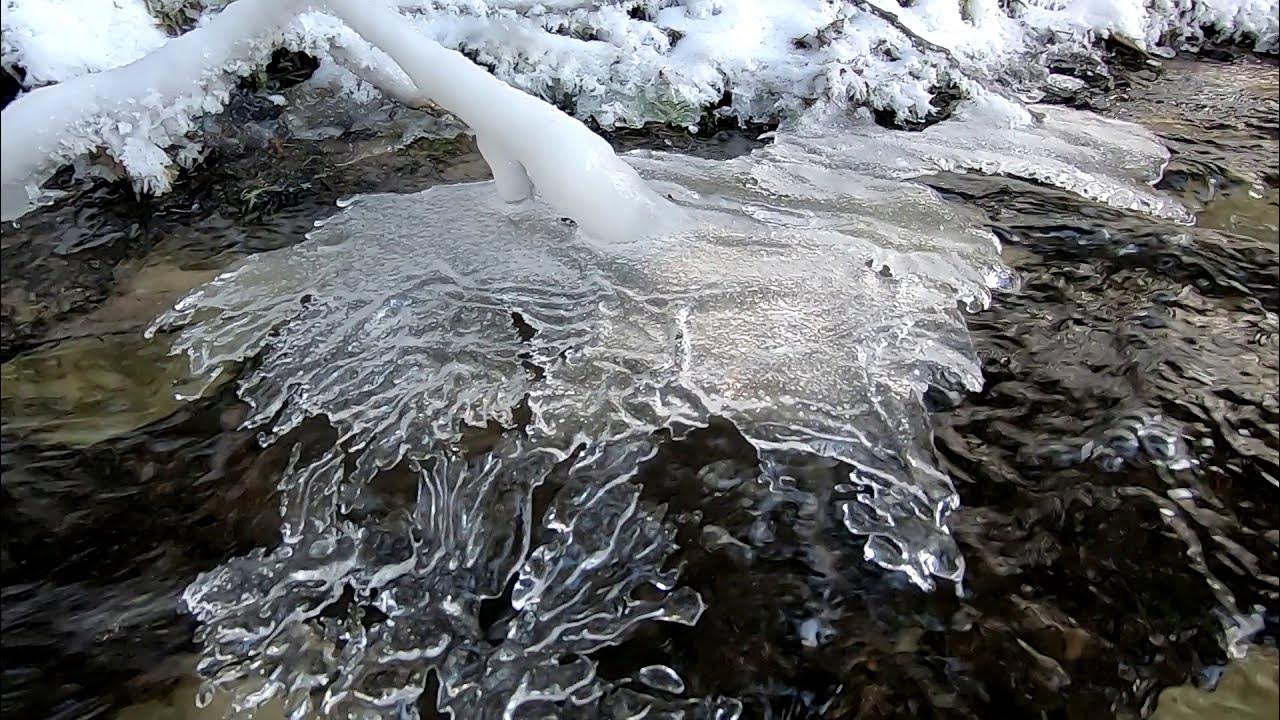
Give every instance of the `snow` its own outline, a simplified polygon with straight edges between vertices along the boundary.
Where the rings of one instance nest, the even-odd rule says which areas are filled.
[[[114,68],[127,64],[160,47],[167,40],[166,35],[156,24],[143,0],[5,0],[0,60],[6,67],[21,66],[25,72],[24,84],[30,87],[68,80],[85,74]]]
[[[709,112],[743,121],[773,121],[799,116],[815,103],[862,106],[918,121],[930,114],[938,88],[947,87],[989,104],[998,96],[1025,97],[1052,83],[1044,64],[1071,54],[1094,55],[1099,40],[1117,35],[1154,52],[1200,45],[1209,40],[1240,42],[1274,52],[1280,44],[1278,0],[1034,0],[1006,5],[995,0],[920,0],[905,8],[890,0],[463,0],[402,0],[398,4],[419,37],[471,56],[504,82],[606,127],[659,122],[695,127]],[[48,83],[77,83],[56,102],[42,101],[33,113],[16,102],[4,111],[6,144],[3,194],[6,220],[23,211],[51,170],[99,148],[120,163],[142,191],[164,192],[169,186],[174,156],[188,156],[194,117],[221,110],[234,77],[263,64],[275,45],[306,51],[351,72],[344,84],[358,100],[376,86],[396,100],[413,103],[413,85],[399,66],[336,17],[301,1],[237,0],[221,11],[213,0],[167,0],[165,11],[188,10],[201,17],[194,37],[165,40],[142,0],[6,0],[3,28],[4,67],[24,69],[26,88]],[[528,194],[527,184],[493,134],[482,133],[487,154],[496,155],[500,189],[512,199]],[[272,20],[244,26],[242,38],[208,32],[221,14],[242,15],[256,7],[273,12]],[[130,81],[110,73],[160,47],[159,54],[129,67]],[[109,93],[137,89],[131,105]],[[427,46],[405,35],[398,47]]]
[[[616,158],[607,142],[546,102],[508,86],[461,55],[420,37],[404,17],[385,4],[327,0],[322,7],[343,18],[351,30],[331,22],[327,31],[359,74],[415,107],[434,102],[456,115],[476,133],[479,147],[494,174],[497,192],[507,203],[527,200],[536,189],[541,198],[597,238],[622,241],[637,228],[656,228],[664,221],[678,219],[679,213],[642,183],[634,170]],[[5,108],[1,168],[4,220],[23,214],[40,194],[37,186],[62,162],[93,148],[95,138],[110,146],[114,157],[150,191],[161,192],[169,188],[167,143],[176,143],[191,129],[189,103],[209,103],[201,109],[217,109],[226,93],[224,69],[251,67],[250,60],[267,54],[282,33],[281,27],[305,4],[240,0],[203,25],[132,64],[33,91]],[[360,38],[342,37],[343,31],[356,33],[375,47],[360,47]],[[314,18],[302,18],[303,27],[319,27]],[[386,62],[379,63],[379,53],[388,53]]]
[[[11,102],[0,117],[0,217],[9,221],[27,211],[40,196],[39,185],[63,163],[104,146],[145,191],[160,193],[170,188],[170,163],[166,148],[186,145],[186,134],[193,130],[193,118],[221,109],[230,89],[230,79],[266,60],[279,37],[278,27],[292,15],[293,3],[262,0],[240,0],[219,14],[217,21],[170,40],[152,52],[127,65],[69,78],[58,84],[35,89]]]
[[[418,93],[456,115],[476,133],[479,149],[493,172],[497,194],[508,203],[529,199],[535,188],[541,199],[575,222],[587,233],[604,241],[628,240],[640,228],[659,229],[662,222],[678,219],[679,212],[646,186],[633,169],[619,160],[604,140],[546,102],[510,87],[456,52],[424,40],[390,7],[347,0],[327,0],[326,7],[340,14],[354,30],[388,54],[408,76]],[[397,83],[398,92],[410,92]]]
[[[359,196],[296,246],[252,256],[180,301],[152,330],[175,330],[174,351],[188,355],[194,376],[213,377],[227,364],[254,358],[236,390],[251,409],[244,421],[267,444],[294,443],[309,422],[328,422],[337,437],[297,451],[281,483],[282,543],[230,561],[195,580],[183,599],[200,621],[201,674],[232,693],[242,713],[277,694],[296,718],[315,708],[337,716],[415,717],[425,666],[436,668],[441,687],[436,704],[456,717],[524,717],[521,705],[546,699],[558,703],[548,716],[734,718],[740,708],[728,698],[621,696],[622,687],[596,675],[591,652],[623,640],[640,622],[696,623],[704,603],[681,583],[663,507],[644,502],[635,475],[665,429],[677,438],[716,419],[732,423],[758,455],[735,483],[734,505],[763,519],[779,503],[826,515],[864,542],[864,557],[927,588],[961,582],[965,564],[947,524],[959,496],[935,461],[923,393],[929,384],[976,389],[982,378],[961,310],[989,303],[991,288],[1011,281],[985,217],[912,179],[946,167],[1024,175],[1119,204],[1153,196],[1149,184],[1169,157],[1155,136],[1137,127],[1059,108],[1031,107],[1043,120],[990,134],[991,119],[1008,119],[1007,107],[976,106],[924,132],[892,132],[859,117],[807,117],[749,155],[722,162],[657,151],[629,154],[625,161],[685,214],[680,227],[622,242],[603,242],[566,224],[546,202],[502,203],[490,183],[440,185],[419,193]],[[376,478],[388,469],[408,467],[417,498],[396,500]],[[487,636],[477,621],[482,598],[508,604],[512,619]],[[463,451],[466,427],[507,427],[491,448]],[[556,493],[549,511],[534,517],[533,488]],[[335,616],[323,610],[349,588],[354,599]],[[361,623],[365,606],[376,606],[391,622]],[[642,601],[631,591],[645,582],[661,591]],[[816,477],[802,472],[806,462],[837,468]],[[661,672],[670,688],[685,685],[677,674]]]

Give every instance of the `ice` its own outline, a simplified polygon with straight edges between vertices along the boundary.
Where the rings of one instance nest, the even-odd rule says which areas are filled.
[[[430,669],[440,678],[437,706],[459,717],[586,716],[685,713],[685,717],[735,718],[740,708],[732,699],[686,696],[678,672],[648,665],[623,684],[598,678],[591,655],[648,622],[696,623],[704,605],[667,563],[675,542],[662,508],[643,500],[637,473],[665,431],[675,438],[713,422],[729,421],[757,451],[756,499],[798,497],[864,541],[866,560],[902,573],[923,589],[962,583],[964,565],[947,527],[957,493],[935,465],[923,394],[928,385],[975,389],[981,381],[961,312],[987,303],[991,286],[1010,281],[982,218],[910,179],[945,166],[1012,172],[1106,197],[1140,197],[1167,155],[1151,136],[1131,126],[1032,108],[1039,119],[994,139],[963,117],[936,134],[872,131],[864,119],[814,114],[748,156],[722,162],[649,151],[625,160],[680,212],[671,231],[636,228],[631,238],[595,238],[542,202],[504,203],[488,183],[438,186],[413,195],[358,196],[297,246],[254,256],[184,299],[156,325],[180,330],[175,346],[202,376],[251,359],[237,391],[252,407],[244,425],[261,429],[263,443],[294,442],[317,420],[337,431],[331,440],[300,442],[281,486],[283,529],[281,546],[234,560],[193,582],[185,602],[201,622],[202,674],[235,693],[244,708],[281,693],[296,711],[412,715]],[[790,469],[797,458],[818,458],[840,470],[832,486],[799,491]],[[497,622],[480,622],[483,602],[503,608]],[[702,543],[733,542],[707,525]],[[707,475],[710,486],[743,480]],[[478,444],[475,428],[497,434]]]
[[[978,380],[956,303],[985,303],[988,280],[1000,274],[993,238],[971,217],[917,184],[859,177],[792,148],[786,160],[776,150],[753,159],[723,163],[660,155],[635,156],[635,165],[692,217],[683,232],[611,244],[585,235],[540,204],[508,210],[485,183],[434,188],[414,196],[364,196],[313,234],[311,241],[285,253],[259,256],[183,301],[166,322],[192,325],[175,348],[191,353],[199,373],[210,373],[227,361],[258,354],[264,364],[243,383],[241,394],[256,407],[247,424],[264,425],[275,438],[322,413],[369,467],[392,467],[428,438],[441,447],[461,440],[461,424],[513,423],[513,409],[525,401],[532,415],[527,430],[540,446],[564,457],[580,445],[633,442],[660,428],[689,429],[719,415],[733,422],[764,451],[802,449],[849,462],[877,510],[849,520],[864,535],[884,532],[903,514],[925,518],[924,533],[937,533],[951,493],[948,483],[915,457],[923,417],[918,395],[927,383],[945,375],[974,388]],[[922,562],[908,564],[926,585],[932,572]],[[535,334],[521,343],[512,314]],[[951,562],[940,560],[938,574],[959,577]],[[885,481],[905,474],[920,482]]]
[[[338,430],[337,443],[309,463],[300,456],[282,484],[284,532],[280,548],[233,561],[192,584],[186,603],[202,622],[203,674],[238,692],[249,706],[278,691],[295,707],[309,707],[316,686],[324,713],[372,709],[390,716],[415,706],[427,666],[437,668],[442,688],[437,704],[461,717],[520,716],[544,705],[614,712],[675,708],[691,717],[736,717],[734,701],[647,693],[596,679],[590,652],[623,639],[641,621],[695,622],[703,606],[664,565],[673,532],[631,479],[660,427],[682,432],[718,416],[731,418],[771,458],[802,449],[845,459],[866,509],[846,513],[851,530],[894,537],[871,544],[873,558],[931,585],[933,573],[959,579],[960,565],[941,518],[954,503],[948,481],[917,456],[927,436],[918,392],[945,367],[971,386],[978,380],[956,305],[958,297],[982,302],[997,264],[993,238],[922,185],[851,177],[826,197],[776,195],[805,166],[747,160],[727,164],[647,154],[632,161],[693,218],[682,233],[612,243],[589,237],[541,204],[506,205],[487,183],[437,187],[413,196],[362,196],[295,248],[256,256],[181,302],[165,322],[187,326],[179,343],[201,373],[250,355],[261,362],[239,388],[269,443],[317,416]],[[377,479],[407,466],[419,477],[413,513],[387,513]],[[479,642],[478,603],[501,596],[510,579],[511,620],[500,630],[501,643]],[[463,456],[464,425],[481,426],[492,420],[512,429],[494,448],[471,460]],[[559,461],[572,464],[546,516],[532,519],[530,493]],[[367,605],[390,619],[366,629]],[[658,596],[639,601],[642,584]]]
[[[833,133],[841,139],[838,147],[828,149],[845,155],[848,170],[882,173],[887,162],[893,176],[908,178],[940,171],[969,172],[1016,177],[1058,187],[1102,204],[1186,223],[1193,221],[1189,212],[1175,200],[1149,188],[1159,180],[1170,157],[1167,148],[1150,133],[1135,132],[1131,124],[1064,107],[1047,105],[1011,106],[995,97],[962,104],[952,120],[927,127],[903,143],[901,133],[888,133],[867,120],[852,121],[821,108],[802,117],[797,124],[823,144]],[[794,136],[793,142],[804,142],[803,136]]]
[[[344,472],[344,454],[336,449],[308,462],[297,448],[282,484],[282,511],[289,523],[282,545],[270,553],[256,552],[201,576],[184,594],[185,605],[204,623],[197,637],[206,650],[198,670],[232,691],[238,710],[254,708],[276,694],[285,697],[287,717],[318,713],[328,716],[413,717],[429,670],[441,678],[437,706],[459,717],[525,717],[548,708],[624,707],[681,710],[690,718],[736,718],[739,706],[732,699],[651,697],[597,678],[588,653],[624,638],[636,624],[650,620],[694,624],[704,608],[695,592],[674,587],[679,571],[662,569],[672,547],[672,532],[659,509],[638,501],[638,487],[605,463],[571,468],[535,542],[530,493],[551,467],[516,440],[505,439],[484,458],[470,460],[440,456],[408,463],[405,474],[416,483],[415,499],[409,508],[389,511],[385,492]],[[513,579],[508,620],[485,631],[478,622],[482,600],[500,598]],[[600,485],[581,480],[587,476],[610,478]],[[647,587],[650,599],[634,597]]]

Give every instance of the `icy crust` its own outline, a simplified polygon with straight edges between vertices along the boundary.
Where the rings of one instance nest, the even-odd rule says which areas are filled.
[[[904,573],[923,588],[963,578],[963,562],[946,526],[957,494],[934,463],[922,394],[927,384],[975,388],[981,380],[960,311],[985,304],[991,286],[1007,281],[982,219],[903,177],[905,157],[922,173],[935,142],[922,133],[886,133],[894,147],[867,153],[854,123],[820,133],[795,129],[749,156],[725,162],[645,152],[627,158],[648,183],[678,207],[682,223],[674,233],[638,227],[634,238],[609,243],[588,236],[541,203],[502,204],[488,183],[439,186],[417,194],[360,196],[295,247],[257,255],[188,296],[156,324],[181,328],[174,351],[188,353],[196,373],[209,374],[236,360],[255,359],[238,392],[253,407],[245,422],[272,444],[317,417],[337,430],[337,442],[298,449],[281,485],[283,532],[280,547],[236,559],[196,580],[186,594],[187,607],[201,620],[202,672],[250,708],[279,693],[294,710],[412,717],[429,669],[440,678],[438,705],[459,717],[634,716],[736,717],[740,707],[730,699],[689,697],[675,669],[651,665],[624,682],[598,679],[590,655],[648,621],[695,624],[703,606],[667,561],[675,547],[661,508],[643,502],[634,478],[662,428],[678,436],[719,416],[734,424],[759,453],[759,493],[795,493],[786,469],[797,455],[835,460],[846,480],[807,497],[832,497],[824,511],[864,540],[867,560]],[[1043,161],[1087,169],[1096,157],[1124,158],[1106,180],[1137,192],[1164,155],[1133,127],[1087,125]],[[466,427],[506,428],[489,443],[475,443]],[[504,608],[497,623],[481,623],[481,602]],[[1048,132],[1010,135],[1011,143],[1047,143]],[[547,512],[535,511],[534,488],[554,493]],[[1034,148],[1009,147],[1029,164]]]
[[[955,502],[951,485],[922,455],[928,432],[918,394],[927,379],[951,372],[953,382],[978,382],[956,301],[963,296],[981,304],[998,261],[993,239],[923,186],[850,178],[841,192],[773,197],[802,167],[648,155],[635,164],[692,215],[690,227],[674,235],[609,245],[586,237],[541,205],[505,206],[487,183],[437,187],[413,196],[363,196],[294,248],[256,256],[184,300],[162,323],[185,325],[178,346],[202,373],[236,358],[258,358],[238,392],[255,407],[246,424],[263,426],[267,443],[316,416],[336,427],[341,440],[311,458],[298,455],[282,482],[282,545],[232,561],[196,580],[186,594],[187,607],[201,620],[202,673],[252,707],[280,693],[291,711],[412,717],[429,668],[440,677],[439,707],[462,717],[633,717],[639,714],[727,719],[740,712],[734,700],[685,696],[675,670],[650,666],[622,684],[597,679],[590,653],[624,638],[640,622],[695,623],[703,606],[667,566],[673,531],[631,480],[659,427],[681,432],[718,414],[738,424],[766,458],[803,450],[846,460],[850,499],[828,509],[855,531],[880,537],[867,545],[871,560],[902,569],[928,587],[936,573],[959,580],[961,563],[943,521]],[[462,428],[492,420],[511,428],[492,449],[467,456]],[[481,600],[501,597],[509,583],[510,619],[481,632]],[[544,482],[558,485],[556,499],[542,518],[533,517],[531,488]],[[415,479],[412,508],[385,495],[406,476]],[[570,463],[562,481],[549,474],[561,460]]]
[[[610,245],[587,238],[539,204],[512,211],[495,199],[488,183],[438,187],[413,196],[365,196],[313,233],[311,241],[287,251],[257,256],[182,301],[162,323],[188,325],[174,349],[190,353],[197,373],[213,373],[225,362],[256,355],[262,365],[242,382],[240,394],[255,407],[246,424],[266,427],[268,443],[316,414],[328,417],[369,475],[423,449],[461,441],[461,425],[514,424],[513,409],[525,401],[530,412],[527,432],[536,445],[562,458],[579,446],[635,443],[657,429],[702,427],[712,415],[728,418],[763,450],[801,449],[848,462],[874,511],[859,519],[857,531],[914,547],[945,531],[943,515],[954,502],[950,485],[915,454],[928,443],[919,394],[930,380],[976,387],[979,379],[956,303],[985,304],[988,281],[1000,274],[994,239],[969,215],[916,184],[843,176],[843,185],[810,194],[813,164],[741,161],[719,163],[675,156],[636,157],[636,166],[693,216],[683,232]],[[938,558],[875,558],[930,584],[932,574],[959,579],[953,548]],[[921,537],[901,538],[901,518],[924,518]],[[519,326],[534,332],[522,342]]]
[[[1016,177],[1058,187],[1103,204],[1190,224],[1194,217],[1174,199],[1151,188],[1161,177],[1170,157],[1167,149],[1152,133],[1136,132],[1132,124],[1061,106],[1046,105],[1018,106],[993,97],[960,105],[954,118],[910,135],[907,143],[901,133],[886,132],[864,117],[860,121],[823,107],[800,116],[783,143],[767,152],[785,154],[790,146],[839,155],[844,171],[911,179],[940,171],[967,172]]]
[[[507,439],[484,457],[470,460],[439,456],[401,468],[400,481],[414,489],[411,505],[389,509],[388,493],[344,473],[341,451],[304,461],[297,449],[282,483],[282,511],[290,525],[279,548],[236,559],[197,579],[183,596],[187,606],[203,623],[196,639],[205,647],[198,671],[231,693],[237,711],[246,712],[277,696],[284,698],[285,717],[415,717],[428,672],[435,670],[440,683],[437,707],[458,717],[563,717],[577,710],[585,717],[634,717],[645,711],[661,716],[731,720],[741,711],[735,700],[681,697],[682,683],[669,667],[662,673],[676,682],[656,693],[640,677],[619,683],[597,678],[589,652],[621,640],[641,621],[662,621],[693,625],[704,607],[691,590],[674,588],[679,569],[663,569],[674,535],[659,509],[638,501],[639,489],[606,460],[573,466],[541,524],[531,517],[531,491],[550,468],[515,440]],[[480,623],[480,601],[501,597],[512,582],[506,621],[485,630]],[[582,477],[605,478],[600,484],[582,482]]]

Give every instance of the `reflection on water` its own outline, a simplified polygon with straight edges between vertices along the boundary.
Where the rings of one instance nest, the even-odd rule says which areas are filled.
[[[1228,647],[1277,642],[1280,528],[1276,519],[1280,410],[1277,405],[1277,223],[1275,157],[1274,71],[1174,65],[1165,84],[1130,88],[1111,113],[1146,122],[1171,137],[1176,156],[1164,185],[1199,213],[1194,228],[1111,209],[1026,181],[943,174],[928,180],[943,195],[984,212],[1022,286],[998,292],[993,307],[965,319],[986,383],[979,393],[931,390],[935,454],[960,497],[949,526],[966,564],[965,595],[921,592],[902,576],[863,561],[863,546],[831,510],[843,502],[835,463],[795,456],[764,468],[747,436],[721,421],[676,439],[660,435],[633,480],[636,507],[661,511],[673,535],[663,567],[681,569],[679,582],[706,603],[696,626],[642,623],[623,644],[594,651],[597,674],[618,702],[680,694],[660,664],[678,673],[686,697],[737,697],[750,717],[990,717],[997,714],[1087,717],[1163,713],[1235,703],[1274,717],[1274,656],[1254,650],[1245,661],[1228,660]],[[80,299],[18,317],[6,274],[6,346],[21,354],[5,365],[3,550],[5,707],[24,717],[86,716],[141,699],[124,717],[211,717],[189,712],[192,625],[176,613],[178,596],[198,572],[278,541],[275,489],[293,447],[331,448],[333,429],[305,422],[265,450],[239,425],[248,412],[228,386],[195,403],[169,409],[143,381],[149,345],[105,337],[119,363],[80,350],[86,339],[34,342],[140,329],[148,312],[126,310],[182,291],[202,278],[147,273],[152,266],[202,274],[243,254],[283,243],[323,207],[303,212],[281,191],[282,212],[252,221],[198,219],[218,247],[201,256],[206,239],[178,228],[188,219],[164,209],[147,222],[172,229],[141,244],[128,238],[67,256],[65,276],[85,286]],[[56,427],[10,411],[10,372],[54,415],[95,416],[95,436],[53,438]],[[405,466],[360,500],[372,511],[413,504],[422,475]],[[507,595],[481,603],[474,616],[494,643],[523,621]],[[534,517],[579,490],[572,475],[553,476],[531,496]],[[509,439],[496,427],[463,438],[475,452],[502,451]],[[1250,77],[1244,88],[1185,97],[1188,76],[1213,89]],[[385,562],[402,551],[372,539],[366,550]],[[334,649],[357,636],[334,614]],[[556,533],[534,524],[533,546],[553,545]],[[540,329],[526,318],[507,319],[518,336]],[[378,530],[394,538],[396,517],[387,513]],[[378,628],[379,618],[366,610],[355,622]],[[582,668],[568,655],[564,678]],[[431,716],[432,690],[418,709]],[[39,283],[21,291],[43,298]]]

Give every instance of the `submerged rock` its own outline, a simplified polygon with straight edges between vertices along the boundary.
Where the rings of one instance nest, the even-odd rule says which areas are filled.
[[[167,357],[168,344],[162,339],[149,340],[127,333],[64,340],[5,362],[0,369],[0,405],[3,409],[5,435],[51,444],[82,448],[129,432],[166,417],[191,400],[202,396],[230,377],[222,374],[200,378],[189,376],[187,365]]]

